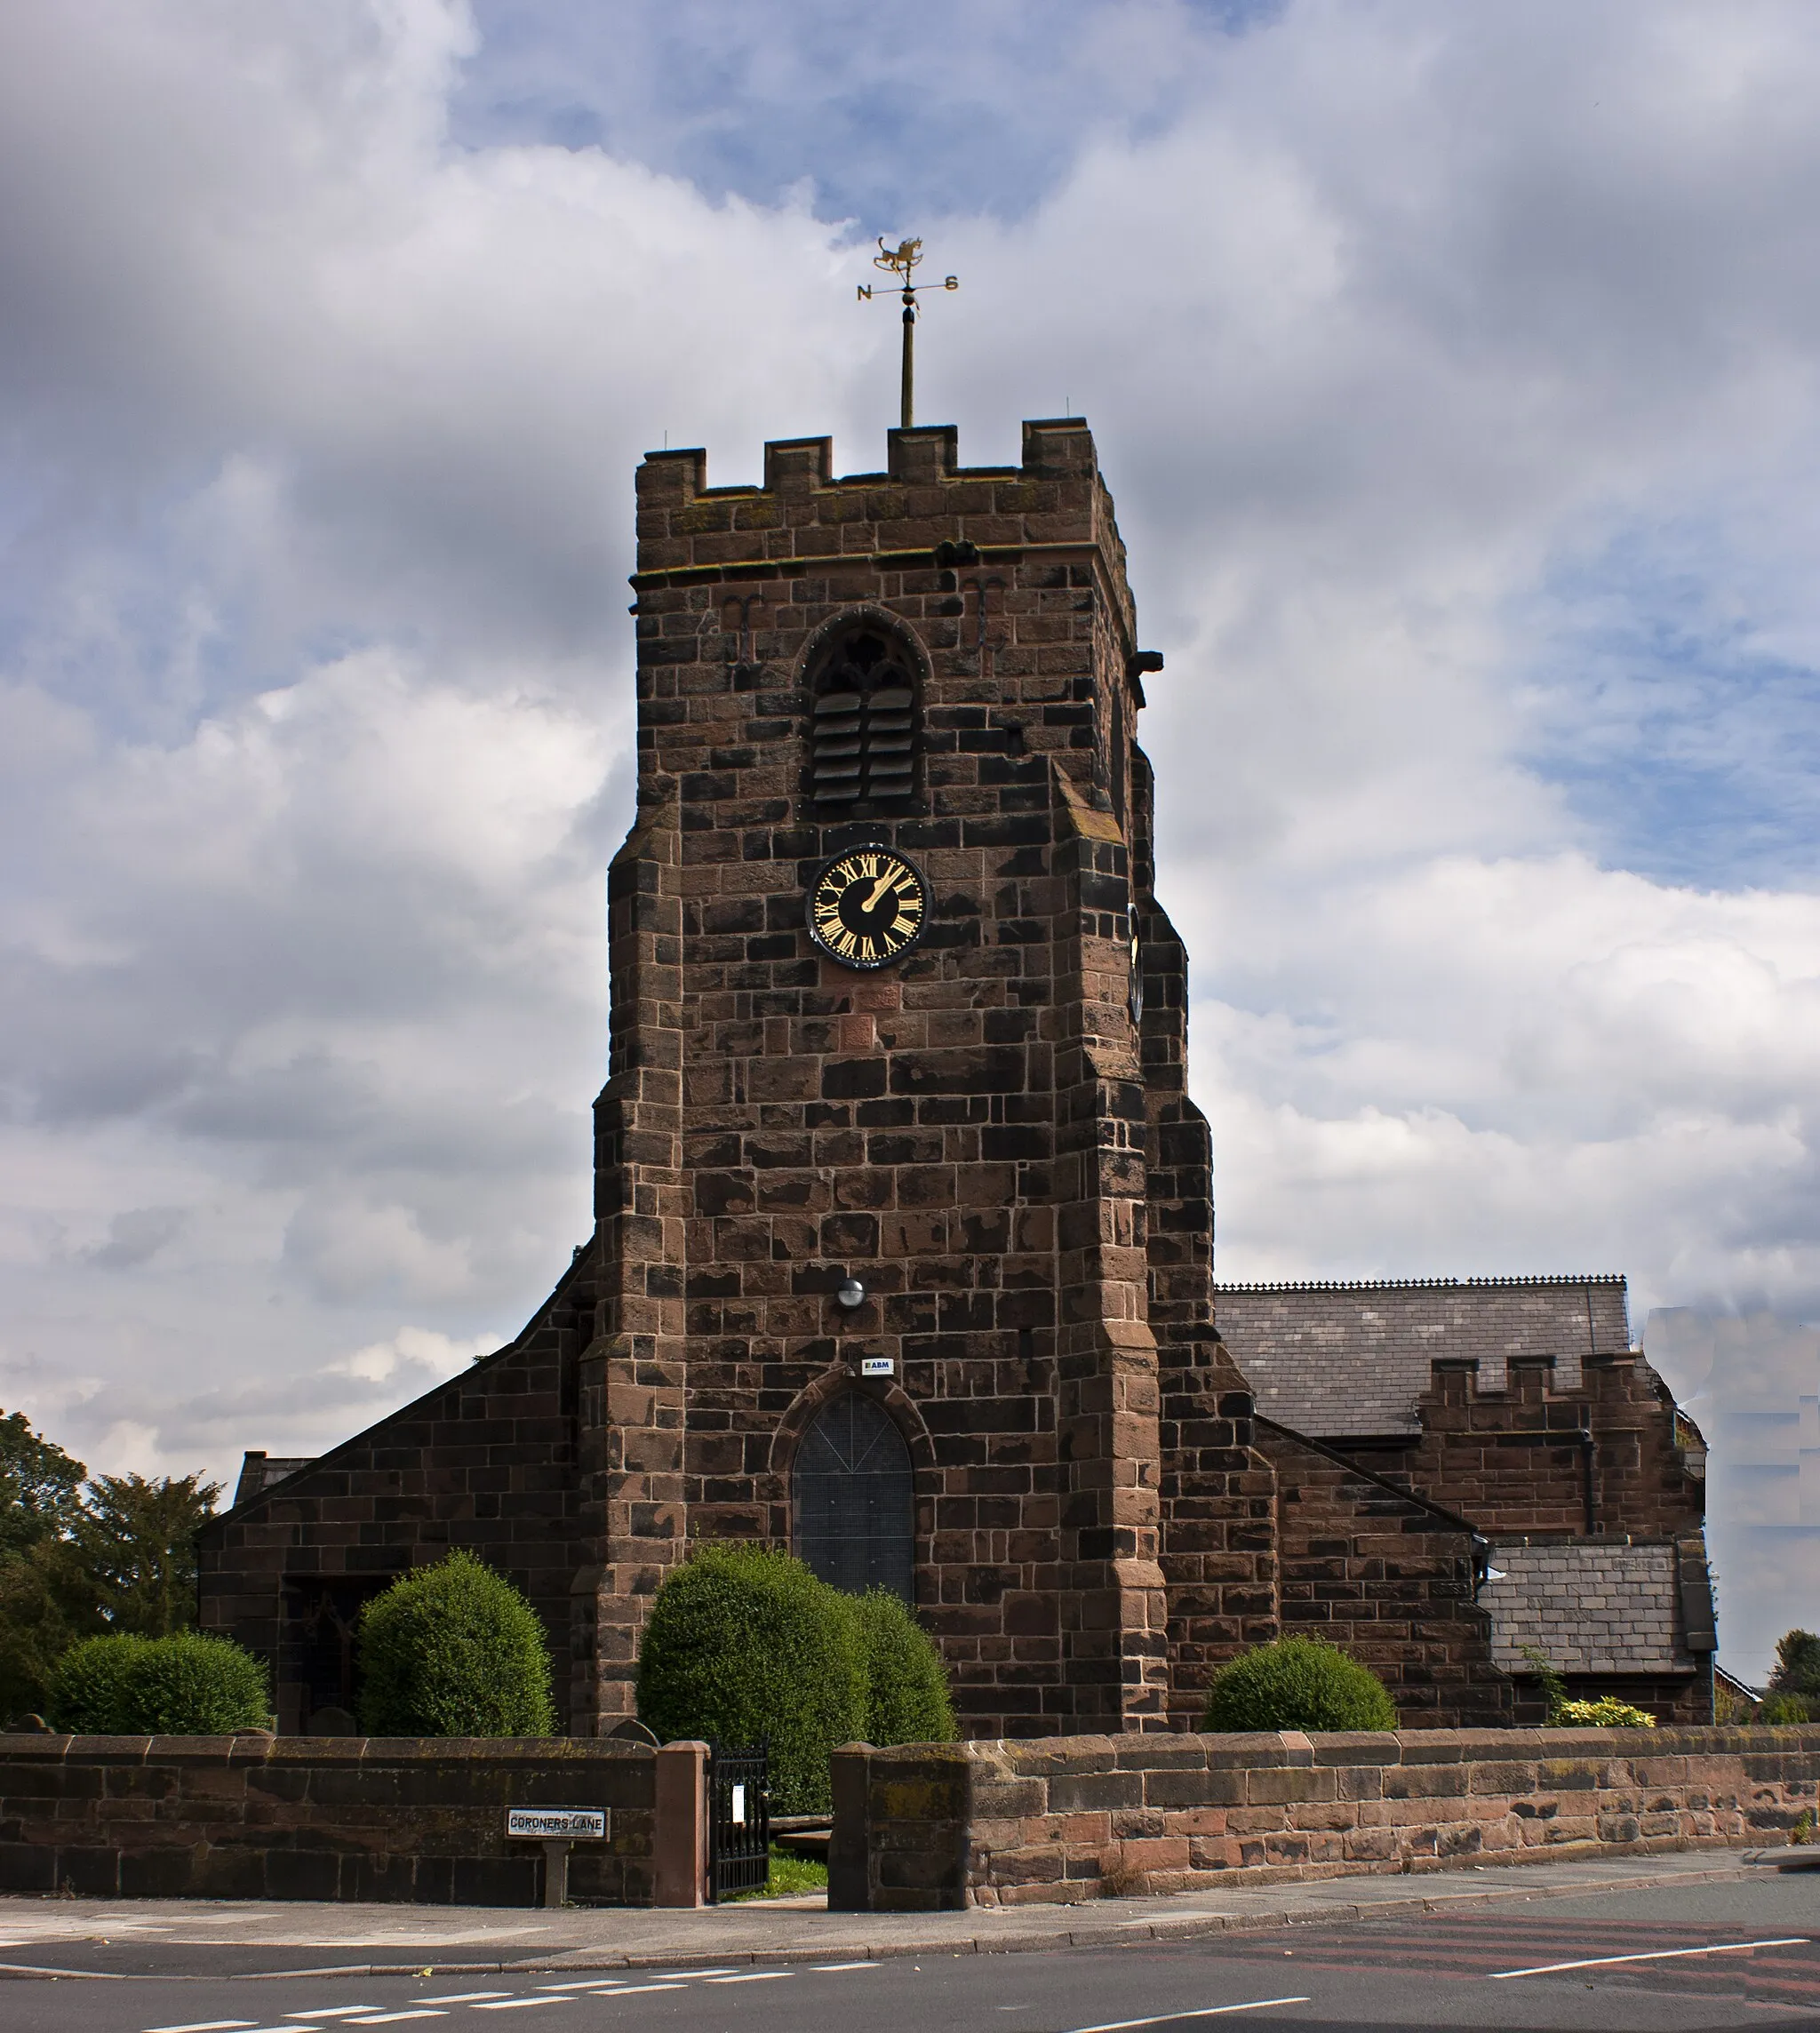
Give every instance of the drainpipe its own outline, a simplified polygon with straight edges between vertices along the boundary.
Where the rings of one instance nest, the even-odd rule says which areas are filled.
[[[1596,1536],[1600,1529],[1596,1481],[1596,1446],[1593,1435],[1589,1427],[1581,1427],[1575,1435],[1582,1453],[1585,1535]]]

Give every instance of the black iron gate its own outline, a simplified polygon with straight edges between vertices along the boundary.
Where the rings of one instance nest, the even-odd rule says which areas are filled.
[[[706,1777],[708,1830],[708,1898],[715,1903],[741,1893],[763,1889],[769,1875],[770,1820],[767,1745],[735,1750],[711,1744]]]

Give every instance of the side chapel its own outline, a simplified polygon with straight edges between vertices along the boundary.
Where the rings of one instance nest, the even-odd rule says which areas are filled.
[[[1281,1631],[1317,1631],[1375,1667],[1410,1727],[1541,1719],[1527,1647],[1548,1657],[1577,1693],[1618,1692],[1672,1720],[1710,1719],[1714,1630],[1702,1531],[1703,1444],[1631,1340],[1621,1279],[1559,1278],[1216,1288],[1209,1129],[1186,1088],[1186,954],[1155,889],[1151,765],[1133,737],[1160,656],[1141,647],[1120,537],[1084,422],[1026,422],[1018,466],[962,468],[952,427],[891,431],[886,471],[834,478],[826,438],[768,443],[762,487],[709,488],[701,450],[652,453],[637,472],[637,811],[610,873],[611,1075],[595,1104],[596,1227],[515,1342],[315,1461],[248,1459],[235,1503],[204,1535],[202,1620],[271,1659],[284,1731],[353,1703],[359,1606],[401,1572],[462,1545],[512,1575],[547,1623],[567,1731],[603,1734],[632,1715],[639,1628],[654,1590],[695,1542],[740,1537],[790,1545],[838,1586],[898,1590],[942,1646],[967,1732],[1005,1736],[1195,1727],[1212,1668]]]

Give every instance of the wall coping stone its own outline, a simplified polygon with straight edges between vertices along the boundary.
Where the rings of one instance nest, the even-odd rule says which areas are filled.
[[[480,1761],[491,1763],[613,1762],[651,1757],[651,1747],[625,1740],[550,1738],[426,1738],[269,1737],[259,1732],[230,1736],[180,1736],[125,1737],[0,1732],[0,1758],[18,1762],[144,1763],[306,1762],[313,1765]]]

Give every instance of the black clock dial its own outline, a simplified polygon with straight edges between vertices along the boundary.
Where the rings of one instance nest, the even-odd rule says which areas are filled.
[[[807,914],[810,937],[821,950],[843,965],[858,969],[876,969],[898,960],[914,945],[923,931],[929,904],[928,886],[919,869],[895,850],[879,844],[851,848],[831,858],[818,873],[809,892]]]

